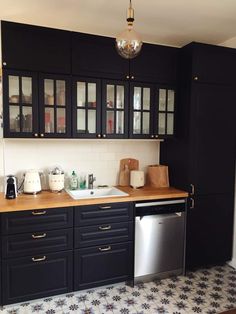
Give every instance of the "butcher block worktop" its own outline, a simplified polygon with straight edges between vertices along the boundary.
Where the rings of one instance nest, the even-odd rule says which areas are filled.
[[[36,195],[21,194],[17,198],[12,200],[8,200],[4,198],[4,193],[0,193],[0,212],[9,212],[25,210],[39,209],[52,208],[63,207],[78,206],[109,203],[123,202],[142,201],[156,199],[184,198],[188,196],[188,193],[171,187],[167,188],[161,188],[145,187],[138,189],[134,189],[130,187],[117,187],[121,190],[129,194],[129,196],[121,197],[110,197],[87,199],[75,200],[72,198],[64,191],[60,193],[53,193],[49,191],[44,191]]]

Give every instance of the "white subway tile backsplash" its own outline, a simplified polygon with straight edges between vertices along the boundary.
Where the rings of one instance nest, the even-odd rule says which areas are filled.
[[[67,178],[74,169],[79,174],[84,173],[88,174],[92,172],[97,179],[94,185],[103,184],[114,185],[118,183],[118,176],[120,159],[127,158],[135,158],[139,160],[140,164],[140,169],[145,170],[149,164],[155,164],[159,163],[159,141],[119,140],[58,140],[49,139],[42,140],[8,139],[2,139],[0,146],[0,177],[10,173],[15,174],[23,173],[26,170],[34,168],[44,170],[47,174],[50,169],[56,165],[60,165],[66,173]]]

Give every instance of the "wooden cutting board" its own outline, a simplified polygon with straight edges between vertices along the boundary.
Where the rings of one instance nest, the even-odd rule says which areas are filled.
[[[119,181],[119,185],[122,186],[129,186],[130,184],[130,171],[133,170],[138,170],[139,168],[139,161],[135,159],[131,158],[128,158],[120,160],[120,164]]]

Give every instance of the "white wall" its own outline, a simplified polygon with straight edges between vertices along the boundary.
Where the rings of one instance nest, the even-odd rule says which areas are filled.
[[[97,179],[95,185],[101,184],[114,185],[118,184],[119,161],[123,158],[135,158],[139,160],[141,170],[145,170],[147,165],[159,163],[159,141],[129,140],[80,140],[46,139],[42,140],[38,139],[2,139],[0,142],[0,165],[1,169],[0,173],[1,179],[1,183],[3,183],[3,176],[9,174],[14,174],[19,176],[28,169],[37,169],[45,171],[46,174],[49,169],[59,164],[67,174],[71,174],[72,169],[79,173],[93,173]]]
[[[235,183],[235,202],[234,219],[234,227],[233,244],[233,252],[232,261],[230,263],[235,269],[236,267],[236,180]],[[234,37],[230,39],[220,44],[223,46],[234,48],[236,48],[236,37]],[[236,179],[236,174],[235,177]]]

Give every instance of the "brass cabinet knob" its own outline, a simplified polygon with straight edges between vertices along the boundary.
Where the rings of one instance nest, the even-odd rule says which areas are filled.
[[[40,137],[44,137],[44,134],[42,133],[41,132]]]
[[[195,76],[194,79],[196,82],[198,80],[198,76]]]
[[[101,135],[104,137],[102,138],[106,138],[106,134]]]
[[[3,66],[6,66],[8,64],[5,62],[3,62]]]
[[[134,79],[134,76],[131,76],[131,79]]]
[[[97,134],[97,137],[100,138],[101,138],[101,134]]]
[[[129,79],[129,75],[128,76],[127,74],[126,79]]]
[[[154,135],[151,135],[151,138],[154,138]]]
[[[155,138],[158,138],[158,135],[155,135]]]
[[[37,137],[38,137],[38,133],[35,133],[34,136]]]

